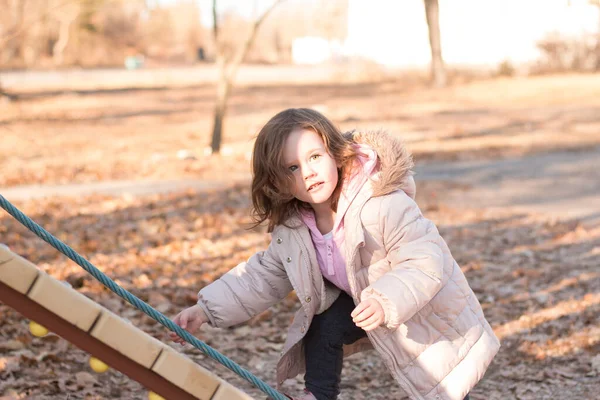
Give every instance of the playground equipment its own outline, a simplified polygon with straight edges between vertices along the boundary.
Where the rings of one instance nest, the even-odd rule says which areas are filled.
[[[11,251],[7,246],[0,244],[0,301],[4,303],[30,319],[30,331],[36,336],[44,336],[50,330],[98,359],[89,363],[94,370],[100,371],[109,366],[137,381],[150,390],[149,399],[247,400],[252,398],[180,353],[149,335],[122,318],[68,286],[42,271],[29,261]],[[78,264],[114,292],[212,358],[218,361],[260,389],[275,400],[284,400],[288,398],[274,390],[252,374],[176,325],[162,314],[122,288],[77,253],[27,217],[0,195],[0,206],[34,233]]]
[[[187,357],[152,337],[97,303],[38,269],[35,265],[11,251],[5,246],[0,246],[0,301],[15,309],[31,320],[30,329],[35,336],[44,336],[50,330],[94,356],[90,361],[91,368],[97,372],[103,372],[110,366],[124,373],[166,399],[187,399],[244,400],[252,398],[228,384]]]

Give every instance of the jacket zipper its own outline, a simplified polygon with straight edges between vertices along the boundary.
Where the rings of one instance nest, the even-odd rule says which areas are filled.
[[[298,296],[298,291],[299,287],[295,279],[296,278],[292,279],[293,274],[287,271],[288,278],[293,288]],[[302,264],[304,260],[304,255],[308,251],[304,243],[301,238],[296,237],[297,242],[303,247],[303,252],[302,259],[298,261]],[[300,297],[298,297],[300,304],[306,315],[308,310],[305,308],[305,305]],[[289,352],[289,350],[295,346],[298,341],[297,341],[286,350],[282,352],[282,357]],[[309,271],[310,279],[312,279],[312,275],[310,269],[310,262],[308,262],[309,266]],[[305,333],[301,333],[300,341],[304,337]],[[306,331],[308,330],[306,327]]]

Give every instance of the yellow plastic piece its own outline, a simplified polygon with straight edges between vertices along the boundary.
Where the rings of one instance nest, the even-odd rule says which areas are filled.
[[[33,321],[29,321],[29,329],[32,334],[37,337],[42,337],[48,334],[48,329],[41,325]]]
[[[148,400],[164,400],[166,399],[154,392],[150,391],[148,393]]]
[[[98,373],[102,373],[106,372],[109,368],[109,366],[102,361],[94,357],[90,357],[89,362],[89,364],[92,369],[93,370]]]

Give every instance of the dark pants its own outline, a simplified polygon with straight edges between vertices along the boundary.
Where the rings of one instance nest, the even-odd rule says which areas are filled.
[[[319,400],[325,400],[336,399],[340,392],[339,388],[340,384],[343,359],[343,345],[353,343],[366,336],[366,332],[354,324],[350,315],[355,307],[353,299],[343,291],[330,308],[318,315],[314,316],[304,342],[304,348],[306,363],[305,386]]]
[[[322,313],[314,316],[304,341],[304,350],[306,361],[305,386],[319,400],[335,400],[340,392],[340,385],[343,360],[343,344],[353,344],[359,339],[367,336],[365,331],[354,324],[350,315],[355,307],[353,299],[343,291],[329,309]],[[464,400],[469,400],[468,394]]]

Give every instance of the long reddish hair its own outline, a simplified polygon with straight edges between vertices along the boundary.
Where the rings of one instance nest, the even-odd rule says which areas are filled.
[[[293,175],[284,165],[284,147],[286,140],[291,132],[296,129],[306,129],[314,131],[321,137],[329,154],[339,166],[338,171],[339,180],[333,193],[332,209],[336,210],[345,174],[350,168],[356,156],[351,140],[345,137],[333,122],[317,111],[305,108],[290,108],[277,114],[268,121],[260,131],[254,145],[252,161],[252,216],[256,226],[268,220],[268,232],[272,231],[276,225],[286,225],[290,217],[297,216],[301,209],[309,209],[310,205],[295,198],[292,193]]]

